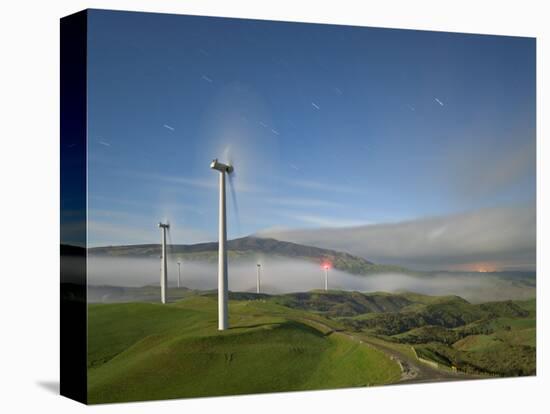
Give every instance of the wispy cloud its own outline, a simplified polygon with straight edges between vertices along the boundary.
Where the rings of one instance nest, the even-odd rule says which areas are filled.
[[[213,174],[209,178],[167,175],[158,173],[133,171],[119,171],[119,173],[131,178],[135,179],[156,181],[192,187],[199,189],[209,190],[218,189],[218,182]],[[261,189],[243,182],[241,182],[238,178],[231,182],[237,192],[254,193],[260,193],[265,192]]]
[[[167,130],[174,131],[175,129],[175,128],[169,125],[165,124],[164,125],[163,124],[164,128],[169,129]]]
[[[103,140],[99,140],[98,142],[99,144],[104,146],[109,147],[111,146],[111,144]]]
[[[365,221],[338,218],[334,217],[314,215],[310,214],[280,213],[287,218],[307,224],[325,228],[334,228],[351,227],[369,224],[369,222]]]
[[[338,203],[333,202],[326,200],[312,198],[288,197],[276,197],[271,198],[267,198],[266,201],[272,204],[295,207],[304,207],[306,208],[319,207],[338,208],[343,206]]]
[[[213,81],[214,80],[209,77],[205,75],[203,75],[202,74],[201,79],[209,83],[212,83]]]
[[[192,178],[184,176],[175,176],[156,173],[139,173],[137,172],[133,174],[135,177],[147,180],[162,181],[167,183],[178,184],[199,188],[206,189],[212,189],[217,188],[217,181],[199,178]]]
[[[358,190],[353,188],[330,183],[320,182],[316,181],[304,180],[287,180],[286,183],[293,186],[311,190],[328,191],[332,192],[345,193],[354,193]]]

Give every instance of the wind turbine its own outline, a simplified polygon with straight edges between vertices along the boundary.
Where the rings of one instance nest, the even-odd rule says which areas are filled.
[[[225,180],[226,174],[231,174],[234,170],[233,166],[220,163],[217,158],[210,163],[210,168],[216,170],[220,173],[219,178],[219,242],[218,265],[218,330],[222,331],[229,328],[228,313],[228,271],[226,249],[227,236],[226,225],[226,203]]]
[[[323,269],[324,267],[325,275],[325,281],[324,290],[327,291],[328,291],[328,274],[329,266],[328,264],[324,264]]]
[[[260,294],[260,281],[261,265],[259,262],[257,265],[257,294]]]
[[[181,276],[181,271],[180,267],[181,263],[180,261],[177,262],[178,268],[178,288],[180,288],[181,280],[180,282]]]
[[[166,302],[167,277],[167,259],[166,238],[166,234],[170,227],[169,223],[165,223],[159,222],[158,226],[161,230],[161,275],[160,279],[161,293],[161,301],[164,305]]]

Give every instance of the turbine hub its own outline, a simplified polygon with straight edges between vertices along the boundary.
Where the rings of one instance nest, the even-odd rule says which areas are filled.
[[[218,159],[214,159],[210,164],[210,168],[213,169],[217,170],[221,172],[232,173],[234,169],[232,165],[230,165],[224,164],[219,162]]]

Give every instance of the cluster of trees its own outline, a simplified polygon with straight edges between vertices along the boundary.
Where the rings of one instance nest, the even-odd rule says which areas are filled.
[[[499,376],[523,376],[534,375],[536,372],[536,348],[522,345],[513,345],[502,342],[492,346],[485,351],[467,352],[462,352],[452,348],[439,344],[430,344],[414,348],[418,355],[427,359],[433,360],[444,365],[457,367],[460,371],[475,374],[489,374]]]
[[[398,295],[376,294],[365,294],[357,292],[305,292],[282,295],[273,298],[274,301],[282,305],[293,308],[322,313],[330,317],[351,317],[364,314],[387,312],[391,313],[397,312],[412,303],[404,297]]]
[[[405,312],[382,313],[358,320],[343,320],[348,327],[355,330],[369,329],[380,335],[389,336],[401,334],[415,328],[431,326],[451,329],[465,326],[477,321],[487,321],[499,317],[507,317],[520,318],[529,316],[529,312],[519,306],[512,301],[498,302],[474,305],[460,299],[452,299],[445,302],[429,304],[417,311]],[[432,329],[421,333],[429,343],[429,340],[447,343],[452,339],[452,335],[449,331]],[[473,334],[491,334],[491,327],[487,324],[482,324],[457,334],[457,341],[461,337]],[[422,343],[415,340],[413,343]]]

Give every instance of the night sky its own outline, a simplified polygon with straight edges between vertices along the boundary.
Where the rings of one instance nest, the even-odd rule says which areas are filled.
[[[534,219],[536,126],[535,39],[526,38],[383,29],[91,10],[89,24],[88,73],[89,108],[88,129],[89,241],[91,245],[157,243],[160,237],[156,222],[170,219],[174,244],[217,240],[217,174],[209,169],[209,162],[216,157],[235,164],[235,201],[228,190],[228,234],[230,238],[261,232],[291,239],[302,232],[329,231],[317,243],[314,237],[306,238],[309,243],[340,248],[343,227],[350,231],[418,223],[437,218],[445,229],[435,235],[451,250],[436,253],[454,260],[437,260],[437,267],[483,262],[483,256],[473,259],[445,233],[446,223],[456,226],[456,217],[512,214],[506,221],[518,218],[529,224],[508,230],[497,220],[481,220],[467,236],[475,239],[476,252],[484,252],[483,240],[513,239],[513,243],[490,260],[499,269],[510,249],[530,252],[505,266],[530,268],[535,246]],[[391,246],[391,236],[380,238]],[[363,255],[368,257],[372,239]]]

